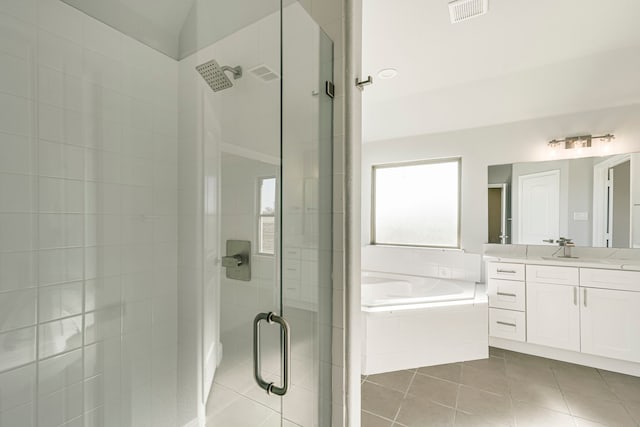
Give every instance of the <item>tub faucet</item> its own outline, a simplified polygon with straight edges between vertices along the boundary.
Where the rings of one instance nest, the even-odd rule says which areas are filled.
[[[561,237],[554,242],[554,239],[544,240],[544,242],[551,243],[557,243],[563,250],[563,254],[557,256],[560,258],[577,258],[572,255],[571,251],[574,246],[575,248],[575,243],[570,238]]]

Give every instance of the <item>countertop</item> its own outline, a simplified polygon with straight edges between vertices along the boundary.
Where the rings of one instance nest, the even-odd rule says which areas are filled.
[[[589,268],[617,270],[636,271],[640,271],[640,260],[632,259],[598,258],[576,257],[578,258],[561,258],[550,256],[527,256],[521,257],[510,255],[496,255],[485,254],[483,258],[487,261],[524,264],[561,266]]]

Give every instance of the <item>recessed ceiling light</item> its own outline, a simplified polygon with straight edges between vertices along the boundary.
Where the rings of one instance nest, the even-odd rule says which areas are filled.
[[[387,69],[383,69],[378,72],[378,77],[382,79],[390,79],[396,76],[397,76],[398,72],[396,69],[392,68],[385,68]]]

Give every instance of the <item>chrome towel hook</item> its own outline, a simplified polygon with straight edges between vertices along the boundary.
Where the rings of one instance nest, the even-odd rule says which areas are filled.
[[[361,90],[363,90],[365,86],[367,86],[373,84],[373,79],[371,75],[370,74],[366,80],[360,80],[360,78],[356,78],[356,87]]]

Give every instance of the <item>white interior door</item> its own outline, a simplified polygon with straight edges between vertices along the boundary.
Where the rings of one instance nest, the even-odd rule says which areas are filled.
[[[560,218],[560,170],[553,170],[545,172],[518,176],[519,199],[518,218],[517,217],[519,235],[518,244],[543,244],[543,240],[550,239],[555,239],[559,238]]]

